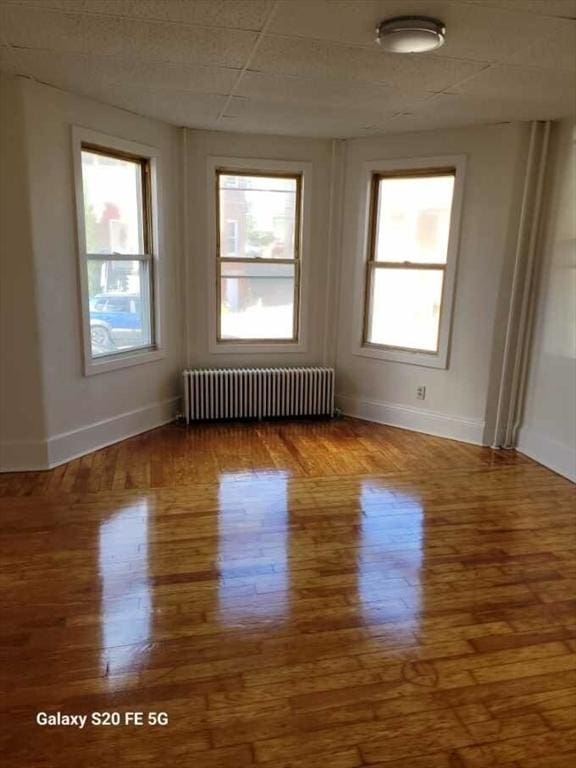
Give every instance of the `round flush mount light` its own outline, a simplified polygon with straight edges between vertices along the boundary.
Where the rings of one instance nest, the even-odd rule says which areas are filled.
[[[421,16],[403,16],[381,21],[376,28],[376,41],[384,50],[394,53],[421,53],[434,50],[444,45],[446,29],[444,23],[434,18]]]

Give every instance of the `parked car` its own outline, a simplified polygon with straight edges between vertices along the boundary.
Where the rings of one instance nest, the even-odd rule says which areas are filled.
[[[96,295],[90,302],[90,316],[91,338],[94,351],[98,354],[103,354],[123,346],[126,339],[133,339],[135,333],[140,333],[142,328],[141,299],[139,295],[110,293]]]

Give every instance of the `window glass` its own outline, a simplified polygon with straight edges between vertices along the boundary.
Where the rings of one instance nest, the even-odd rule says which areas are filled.
[[[274,339],[290,338],[293,336],[294,308],[295,266],[288,264],[254,264],[229,262],[223,265],[221,281],[221,338],[226,339],[259,339],[263,337]]]
[[[227,257],[238,255],[237,248],[238,250],[238,222],[234,220],[230,220],[226,222],[226,235],[224,243],[223,255]]]
[[[295,259],[295,237],[297,182],[295,178],[253,176],[232,176],[221,173],[219,194],[220,208],[220,235],[223,248],[221,256],[233,255],[242,258],[270,258]],[[230,228],[234,222],[234,233]]]
[[[374,257],[376,261],[426,263],[446,263],[454,178],[453,174],[440,176],[405,178],[392,177],[380,179],[378,185],[378,203],[376,239]]]
[[[150,285],[147,262],[137,260],[131,261],[122,261],[91,259],[88,263],[88,277],[91,349],[93,357],[99,357],[150,345]]]
[[[443,278],[443,270],[375,269],[373,275],[371,300],[372,310],[369,326],[369,337],[372,343],[393,347],[408,349],[417,349],[432,352],[437,350]]]
[[[87,150],[82,150],[82,165],[86,250],[87,254],[141,254],[145,252],[143,232],[142,199],[142,175],[140,162],[107,155]]]

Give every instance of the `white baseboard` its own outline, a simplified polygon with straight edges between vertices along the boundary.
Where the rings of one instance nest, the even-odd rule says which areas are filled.
[[[485,425],[483,420],[477,420],[443,414],[422,409],[413,408],[397,404],[346,395],[336,395],[337,405],[344,414],[366,420],[432,435],[458,440],[464,442],[480,445],[484,444],[483,438]]]
[[[63,433],[57,434],[44,441],[23,443],[13,442],[2,444],[0,471],[33,471],[51,469],[59,465],[112,444],[163,425],[174,420],[179,397],[159,402]]]
[[[527,426],[523,426],[519,429],[517,450],[570,480],[576,483],[576,447],[570,446],[550,438],[543,434]]]

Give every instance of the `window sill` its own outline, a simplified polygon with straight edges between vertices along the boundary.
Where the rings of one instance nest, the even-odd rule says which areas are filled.
[[[373,345],[363,345],[355,349],[353,353],[358,356],[367,357],[387,362],[393,362],[413,365],[430,368],[444,369],[448,368],[447,352],[431,353],[401,350]]]
[[[164,357],[164,351],[157,348],[143,348],[141,349],[109,356],[104,356],[100,358],[91,358],[85,362],[84,371],[84,376],[90,376],[111,371],[153,362]]]

